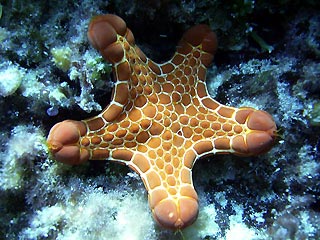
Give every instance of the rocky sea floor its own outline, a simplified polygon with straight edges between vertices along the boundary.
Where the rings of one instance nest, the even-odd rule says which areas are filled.
[[[202,239],[320,239],[320,24],[319,3],[311,1],[297,2],[280,1],[276,4],[251,1],[231,1],[229,6],[220,1],[66,1],[2,1],[0,5],[0,112],[0,239]],[[136,37],[136,42],[150,58],[160,62],[169,59],[184,31],[195,24],[206,23],[217,32],[219,46],[213,65],[208,69],[207,84],[210,95],[221,103],[235,107],[248,106],[267,111],[274,117],[279,130],[276,144],[268,153],[255,157],[240,157],[229,155],[215,155],[198,160],[193,170],[193,181],[199,196],[200,210],[198,220],[191,226],[181,232],[174,232],[160,228],[153,220],[148,205],[147,195],[139,176],[126,167],[110,162],[92,161],[79,166],[69,166],[56,162],[49,156],[46,141],[49,130],[55,123],[67,119],[83,119],[95,115],[104,108],[109,101],[112,88],[111,68],[89,44],[86,35],[87,27],[91,17],[102,13],[114,13],[124,18]]]

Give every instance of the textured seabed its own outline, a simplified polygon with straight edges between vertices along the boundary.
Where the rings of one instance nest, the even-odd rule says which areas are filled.
[[[229,5],[221,1],[66,1],[18,1],[3,1],[0,6],[0,136],[0,239],[183,239],[269,239],[320,239],[320,209],[320,83],[320,27],[319,4],[315,1],[296,2],[289,4],[285,0],[275,4],[250,1],[230,1]],[[216,31],[219,41],[219,48],[213,64],[207,75],[207,86],[212,97],[224,104],[237,107],[249,106],[264,110],[273,115],[279,129],[277,142],[271,151],[261,156],[244,158],[228,155],[211,156],[197,161],[193,171],[194,185],[199,195],[200,211],[198,219],[191,227],[177,233],[162,229],[155,224],[148,207],[147,196],[139,176],[126,167],[112,163],[93,161],[80,166],[69,166],[53,161],[49,156],[45,141],[50,128],[56,123],[65,119],[83,119],[97,114],[109,101],[112,88],[111,68],[89,44],[86,35],[87,27],[91,17],[102,13],[115,13],[124,18],[135,35],[137,43],[149,57],[159,62],[167,60],[173,52],[178,40],[186,29],[198,23],[206,23]]]

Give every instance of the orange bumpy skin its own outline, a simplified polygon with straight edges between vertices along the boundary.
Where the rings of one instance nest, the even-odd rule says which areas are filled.
[[[93,18],[89,26],[88,37],[93,47],[99,50],[103,57],[112,64],[116,81],[111,102],[98,116],[82,121],[64,121],[57,124],[50,131],[47,142],[52,155],[56,160],[69,164],[79,164],[88,160],[110,160],[126,164],[140,175],[148,192],[149,203],[155,220],[163,227],[175,230],[185,228],[196,220],[198,213],[198,198],[192,182],[192,168],[196,160],[202,156],[209,154],[230,153],[243,156],[257,155],[268,151],[274,143],[276,132],[275,122],[267,112],[250,108],[235,108],[222,105],[208,95],[205,81],[206,69],[211,63],[217,47],[216,35],[205,25],[198,25],[187,31],[183,36],[172,59],[162,64],[158,64],[147,58],[135,44],[134,36],[120,17],[113,15],[106,15]]]

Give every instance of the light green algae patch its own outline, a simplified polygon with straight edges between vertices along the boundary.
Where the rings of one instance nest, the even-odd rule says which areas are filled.
[[[69,69],[71,65],[71,56],[72,50],[68,47],[58,47],[60,48],[55,48],[51,49],[51,53],[53,57],[53,61],[57,67],[64,71],[70,70]]]
[[[310,124],[313,126],[320,126],[320,102],[318,102],[314,104],[312,109],[311,112]]]

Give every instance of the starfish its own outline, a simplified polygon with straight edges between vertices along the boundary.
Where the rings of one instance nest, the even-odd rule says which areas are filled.
[[[276,124],[267,112],[247,107],[237,108],[222,105],[210,97],[207,91],[205,81],[207,68],[211,63],[217,47],[217,37],[207,25],[197,25],[188,30],[183,36],[172,59],[160,65],[146,57],[136,44],[132,32],[120,17],[109,14],[95,17],[91,20],[88,30],[88,38],[93,47],[100,51],[105,60],[112,63],[114,76],[116,80],[110,104],[98,115],[89,119],[80,121],[67,120],[56,124],[50,131],[47,141],[48,147],[53,157],[58,161],[73,165],[80,164],[88,160],[109,160],[125,164],[140,175],[147,191],[149,204],[154,218],[162,227],[175,230],[181,229],[190,225],[196,220],[198,213],[198,198],[192,182],[192,169],[197,159],[205,155],[230,153],[242,156],[258,155],[267,151],[272,147],[276,136]]]

